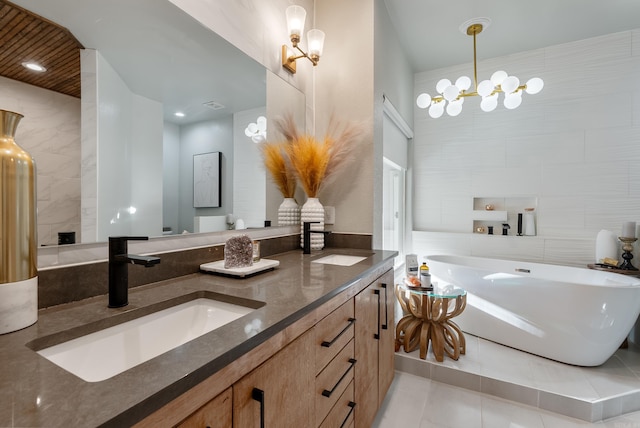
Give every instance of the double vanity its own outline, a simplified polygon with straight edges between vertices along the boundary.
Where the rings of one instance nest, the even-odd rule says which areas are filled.
[[[104,295],[40,310],[36,325],[0,337],[0,426],[199,426],[370,426],[393,377],[393,258],[396,252],[335,248],[306,255],[297,249],[268,257],[279,262],[278,269],[241,279],[199,272],[130,289],[128,307],[109,309]]]

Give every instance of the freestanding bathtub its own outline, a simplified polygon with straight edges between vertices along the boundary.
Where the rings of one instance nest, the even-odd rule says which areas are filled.
[[[594,270],[545,264],[474,257],[445,255],[427,256],[433,282],[437,282],[439,288],[448,284],[464,288],[467,292],[467,306],[463,313],[453,320],[467,333],[534,354],[569,364],[584,366],[597,366],[605,362],[620,346],[640,315],[640,280],[634,277]]]

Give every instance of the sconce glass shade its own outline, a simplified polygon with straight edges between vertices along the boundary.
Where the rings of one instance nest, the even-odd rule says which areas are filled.
[[[501,70],[500,70],[493,73],[490,79],[492,83],[496,86],[501,85],[504,80],[508,77],[508,75],[505,71]]]
[[[460,91],[458,87],[454,85],[451,85],[444,89],[443,95],[444,99],[448,101],[452,101],[456,99],[459,95]]]
[[[417,105],[418,107],[423,109],[429,107],[431,103],[431,97],[429,94],[425,93],[421,93],[417,98]]]
[[[435,118],[433,119],[438,118],[442,116],[444,112],[444,102],[438,102],[440,103],[431,104],[428,111],[430,117]]]
[[[295,38],[299,41],[303,34],[306,17],[306,11],[303,7],[296,5],[290,5],[285,11],[287,23],[288,33],[292,40]]]
[[[510,109],[514,109],[520,106],[520,105],[522,101],[521,92],[515,92],[517,93],[512,93],[505,96],[504,100],[504,104],[505,108]]]
[[[461,112],[464,99],[462,97],[461,99],[450,102],[446,108],[446,111],[449,116],[458,116]]]
[[[494,95],[483,97],[480,106],[483,112],[489,112],[493,111],[497,107],[498,101],[498,94],[494,94]]]
[[[316,29],[311,29],[307,34],[309,54],[311,57],[317,60],[322,54],[325,37],[325,33],[323,31]]]
[[[532,78],[527,81],[526,86],[525,92],[527,92],[527,94],[531,94],[531,95],[539,93],[543,88],[544,84],[543,80],[541,78],[535,77],[536,78]]]
[[[489,80],[483,80],[478,86],[477,91],[480,96],[485,97],[490,96],[493,91],[495,88],[494,84]]]
[[[464,91],[468,90],[471,86],[471,80],[469,77],[465,76],[461,76],[456,80],[455,85],[457,87],[462,91]]]
[[[515,76],[507,76],[509,77],[505,78],[501,84],[501,88],[503,92],[507,95],[513,93],[519,87],[520,83],[519,79]]]
[[[445,90],[448,87],[452,85],[451,81],[448,79],[444,78],[444,79],[439,80],[437,84],[436,85],[436,90],[438,94],[442,94]]]

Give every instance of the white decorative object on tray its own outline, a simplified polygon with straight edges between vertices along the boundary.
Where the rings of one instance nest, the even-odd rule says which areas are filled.
[[[203,271],[223,274],[233,276],[243,277],[274,268],[279,266],[279,261],[261,258],[258,262],[253,263],[251,266],[231,268],[224,268],[224,260],[208,263],[200,265],[200,269]]]

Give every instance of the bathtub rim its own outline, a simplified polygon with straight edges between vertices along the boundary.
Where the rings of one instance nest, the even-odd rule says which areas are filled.
[[[529,268],[530,272],[534,267],[537,274],[538,269],[564,270],[568,273],[572,272],[587,275],[593,280],[589,282],[576,281],[569,277],[564,277],[560,280],[556,277],[551,278],[525,272],[509,272],[525,277],[552,280],[592,287],[625,288],[635,288],[640,287],[640,269],[637,276],[616,273],[575,266],[510,259],[450,254],[431,254],[424,257],[430,267],[429,262],[434,262],[444,264],[449,264],[460,267],[479,269],[486,271],[494,271],[486,264],[491,263],[507,263],[511,266],[517,265],[522,269]],[[470,261],[475,262],[472,264],[455,262],[457,261]],[[602,279],[601,283],[595,283],[594,279]],[[608,278],[609,282],[605,283]]]

